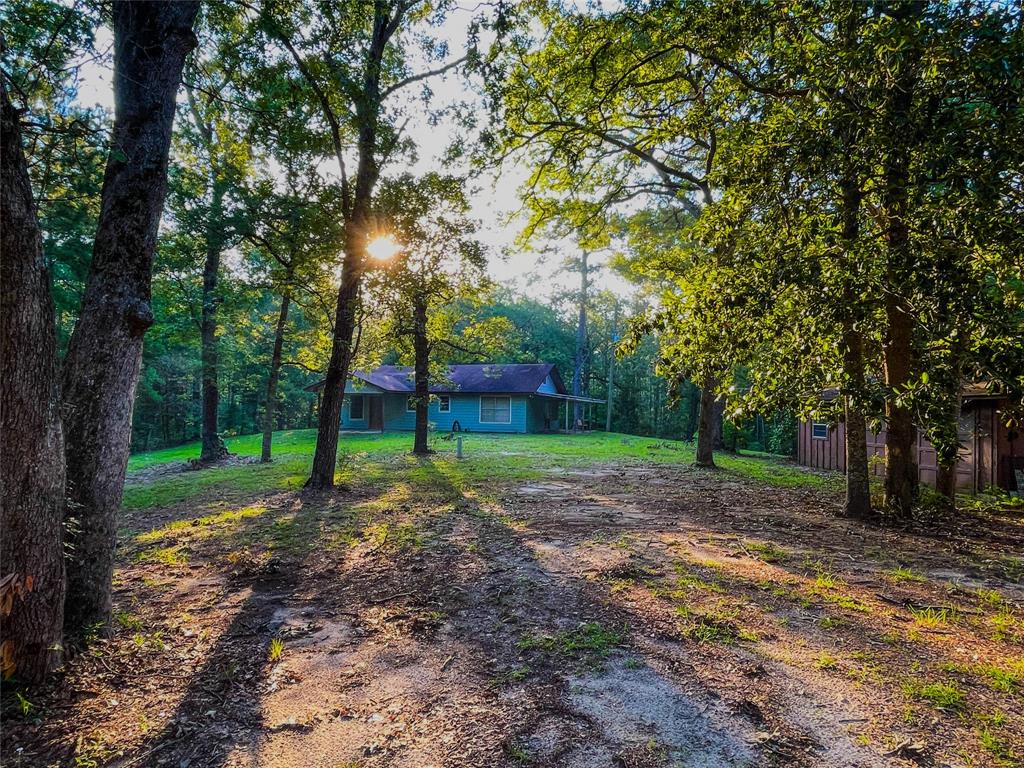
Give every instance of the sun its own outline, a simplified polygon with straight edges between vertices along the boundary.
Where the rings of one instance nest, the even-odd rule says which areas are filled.
[[[383,235],[370,240],[367,246],[367,253],[374,259],[378,261],[387,261],[391,259],[401,251],[401,245],[390,235]]]

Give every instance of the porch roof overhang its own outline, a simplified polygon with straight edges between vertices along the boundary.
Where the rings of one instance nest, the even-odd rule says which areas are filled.
[[[535,392],[534,395],[547,398],[576,402],[599,404],[605,404],[607,400],[567,394],[542,392]]]

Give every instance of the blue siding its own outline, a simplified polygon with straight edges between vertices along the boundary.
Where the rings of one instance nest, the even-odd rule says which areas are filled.
[[[363,430],[368,429],[370,395],[362,395],[363,399],[363,418],[354,420],[350,416],[351,395],[347,394],[344,398],[342,406],[341,427],[343,429]]]
[[[534,430],[528,427],[529,397],[517,395],[511,396],[511,422],[506,424],[480,423],[480,395],[451,394],[450,399],[450,413],[439,412],[439,400],[432,398],[428,411],[428,421],[439,432],[449,432],[454,422],[458,421],[463,431],[480,432],[504,432],[523,433]],[[386,394],[384,398],[384,431],[412,431],[415,427],[415,413],[405,410],[408,396],[403,394]]]

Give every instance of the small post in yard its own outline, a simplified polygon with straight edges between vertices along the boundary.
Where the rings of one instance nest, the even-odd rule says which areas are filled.
[[[463,458],[463,446],[462,437],[460,436],[456,438],[456,457],[460,459]]]

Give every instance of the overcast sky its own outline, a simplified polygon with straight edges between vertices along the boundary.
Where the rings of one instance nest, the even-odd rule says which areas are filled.
[[[576,246],[570,241],[539,240],[529,249],[516,248],[515,241],[523,225],[522,219],[513,216],[522,206],[517,192],[528,176],[528,168],[514,161],[503,166],[500,172],[475,181],[478,190],[472,197],[472,214],[480,223],[480,238],[490,249],[489,270],[494,279],[534,298],[545,299],[577,283],[579,277],[559,271],[560,265]],[[419,158],[412,166],[397,164],[384,172],[438,170],[456,127],[450,123],[433,126],[428,124],[425,110],[414,108],[407,131],[417,142]],[[113,111],[112,77],[110,63],[84,63],[80,71],[79,102],[87,106],[98,105]],[[476,97],[458,74],[430,79],[433,94],[436,106]],[[455,13],[441,31],[441,36],[449,40],[451,50],[458,51],[463,45],[468,15]],[[602,269],[592,277],[595,289],[609,288],[624,296],[632,290],[626,282]],[[98,50],[109,49],[112,41],[111,31],[104,27],[97,31],[96,46]],[[418,97],[416,86],[410,86],[408,98]],[[332,161],[324,167],[333,172]],[[451,172],[462,172],[464,168],[453,168]]]

